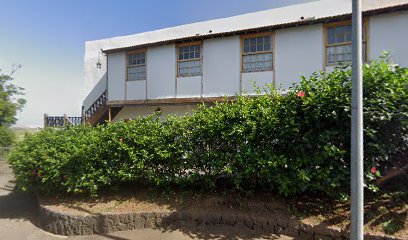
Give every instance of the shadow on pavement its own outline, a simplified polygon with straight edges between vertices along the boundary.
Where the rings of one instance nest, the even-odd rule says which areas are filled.
[[[30,221],[35,225],[37,225],[37,206],[36,201],[34,196],[28,193],[25,193],[15,189],[15,183],[12,173],[0,173],[0,219],[9,219],[26,220]]]

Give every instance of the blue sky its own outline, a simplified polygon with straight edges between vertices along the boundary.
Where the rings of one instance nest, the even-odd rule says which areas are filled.
[[[0,68],[5,75],[10,72],[12,64],[21,64],[22,68],[14,75],[16,84],[25,88],[28,103],[22,112],[18,114],[19,121],[16,126],[42,126],[44,113],[51,115],[61,115],[65,113],[72,116],[79,116],[82,102],[83,70],[84,41],[100,39],[132,34],[189,23],[236,15],[293,4],[314,1],[312,0],[174,0],[151,0],[147,1],[135,0],[0,0]]]

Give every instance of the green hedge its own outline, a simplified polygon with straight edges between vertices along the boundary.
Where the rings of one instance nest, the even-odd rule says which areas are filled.
[[[85,126],[70,127],[63,129],[46,129],[30,136],[20,143],[10,157],[10,161],[20,187],[27,190],[37,190],[44,194],[83,193],[94,195],[102,189],[125,183],[145,182],[159,186],[177,185],[186,188],[197,187],[211,189],[224,185],[242,190],[273,189],[284,195],[293,195],[308,191],[318,193],[330,194],[348,191],[350,172],[350,122],[351,70],[345,66],[330,73],[317,73],[308,78],[302,78],[302,82],[283,95],[270,88],[261,96],[238,96],[236,101],[219,103],[211,107],[202,106],[190,116],[162,118],[157,114],[126,122],[113,123],[95,127]],[[384,163],[391,160],[395,154],[407,148],[408,118],[408,69],[391,65],[385,60],[364,66],[365,167],[367,186],[372,190],[376,190],[372,182],[378,177]]]

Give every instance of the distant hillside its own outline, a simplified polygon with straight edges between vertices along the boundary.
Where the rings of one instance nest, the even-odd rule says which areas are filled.
[[[21,141],[24,137],[26,133],[34,133],[39,131],[43,129],[42,128],[38,128],[20,127],[12,127],[11,129],[15,132],[16,136],[16,140],[17,142]]]

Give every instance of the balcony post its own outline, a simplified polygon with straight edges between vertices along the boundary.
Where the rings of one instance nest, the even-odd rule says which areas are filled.
[[[48,114],[44,114],[44,127],[45,129],[48,125]]]
[[[69,123],[68,117],[65,113],[64,115],[63,118],[63,126],[67,125],[67,123]]]

